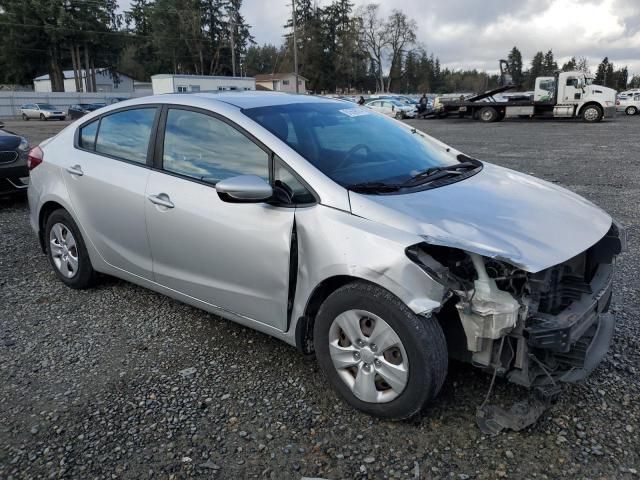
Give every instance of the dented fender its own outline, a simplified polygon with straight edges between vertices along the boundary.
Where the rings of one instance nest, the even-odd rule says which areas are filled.
[[[308,302],[317,286],[327,279],[338,276],[348,276],[372,282],[388,290],[399,298],[416,314],[425,314],[439,307],[447,289],[404,254],[406,247],[421,242],[421,237],[362,218],[340,210],[320,205],[296,209],[296,222],[299,259],[295,301],[292,314],[294,320],[304,315]]]

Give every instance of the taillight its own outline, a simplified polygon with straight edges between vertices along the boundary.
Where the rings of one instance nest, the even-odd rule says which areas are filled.
[[[32,170],[43,162],[44,156],[42,149],[38,145],[29,151],[27,161],[28,170]]]

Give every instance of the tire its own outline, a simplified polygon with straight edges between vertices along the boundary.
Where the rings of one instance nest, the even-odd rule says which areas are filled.
[[[23,121],[28,121],[29,119],[29,117],[25,114],[23,112],[22,117]]]
[[[439,392],[447,375],[448,361],[447,347],[443,332],[435,318],[427,318],[416,315],[400,300],[389,292],[375,285],[363,282],[354,282],[341,287],[329,296],[321,306],[314,323],[314,346],[319,365],[332,386],[350,405],[366,413],[381,418],[399,420],[410,418],[418,414]],[[378,326],[389,334],[386,338],[393,339],[386,342],[390,347],[377,349],[372,339],[383,339],[375,332]],[[346,323],[352,327],[350,331],[351,337],[362,335],[360,348],[350,341],[341,326]],[[361,374],[364,383],[371,387],[362,389],[371,399],[367,399],[357,392],[357,379]],[[348,367],[339,368],[334,365],[334,359],[341,358]],[[402,373],[401,379],[386,374],[393,370]]]
[[[497,121],[499,117],[498,113],[496,109],[492,107],[484,107],[479,110],[478,118],[482,121],[488,123]]]
[[[625,109],[625,113],[628,115],[632,116],[638,114],[638,109],[634,106],[630,106]]]
[[[47,118],[43,115],[45,114],[40,114],[40,117],[39,117],[41,121],[47,121]]]
[[[85,289],[95,284],[96,274],[93,268],[83,239],[75,222],[66,210],[58,209],[51,213],[46,221],[45,234],[46,253],[50,263],[58,278],[69,287],[75,289]],[[75,266],[70,268],[73,264],[74,253],[75,255]],[[74,240],[74,246],[71,245],[71,239]],[[67,258],[65,262],[65,251]],[[55,248],[56,243],[59,248]]]
[[[59,117],[60,122],[61,121],[63,121],[67,118],[63,116],[64,117]]]
[[[591,104],[584,107],[581,113],[582,120],[588,123],[595,123],[601,121],[603,117],[603,111],[599,106]]]
[[[404,116],[403,113],[399,111],[400,112],[396,112],[395,117],[396,119],[401,120],[405,117]]]

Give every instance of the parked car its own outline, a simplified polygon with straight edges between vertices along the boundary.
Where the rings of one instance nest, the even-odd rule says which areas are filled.
[[[26,193],[29,181],[29,172],[27,166],[27,160],[29,145],[27,139],[19,135],[15,134],[0,127],[0,195],[12,194],[21,192]]]
[[[385,98],[381,99],[376,99],[365,103],[365,106],[371,109],[397,119],[412,118],[416,117],[416,109],[415,105],[409,105],[398,100]]]
[[[107,105],[104,103],[93,103],[91,104],[76,104],[69,107],[68,112],[68,116],[72,119],[76,119],[80,118],[86,114],[95,110],[103,107]]]
[[[65,120],[66,116],[65,112],[52,105],[44,103],[23,104],[20,108],[22,119],[26,121],[30,119],[39,119],[43,121],[54,119]]]
[[[375,416],[398,419],[414,416],[439,392],[447,373],[448,356],[465,360],[482,369],[529,388],[582,380],[598,365],[606,353],[614,331],[614,317],[607,313],[611,297],[614,259],[626,246],[625,230],[605,212],[576,194],[540,179],[471,158],[417,130],[370,110],[340,100],[262,92],[166,95],[139,98],[97,110],[30,151],[31,184],[28,188],[31,225],[59,280],[74,289],[91,287],[100,272],[125,279],[281,339],[316,358],[333,388],[353,406]]]
[[[623,112],[629,115],[635,115],[640,113],[640,93],[635,93],[635,94],[627,96],[623,98],[622,97],[616,100],[616,110],[619,112]]]

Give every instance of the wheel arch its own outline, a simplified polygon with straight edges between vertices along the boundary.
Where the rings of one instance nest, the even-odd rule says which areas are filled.
[[[55,200],[48,200],[42,205],[38,214],[38,236],[41,248],[44,253],[46,253],[45,230],[47,219],[55,210],[62,209],[68,212],[73,218],[73,214],[62,204]]]
[[[313,290],[307,301],[303,314],[296,323],[295,332],[295,343],[297,348],[304,354],[311,355],[314,353],[313,346],[313,330],[315,318],[323,302],[335,291],[345,285],[352,282],[359,281],[368,282],[368,281],[358,277],[347,275],[335,275],[321,281]]]
[[[587,107],[591,106],[595,106],[599,108],[603,113],[604,111],[604,106],[599,103],[598,101],[592,100],[582,105],[578,111],[578,116],[581,116],[583,112]]]

